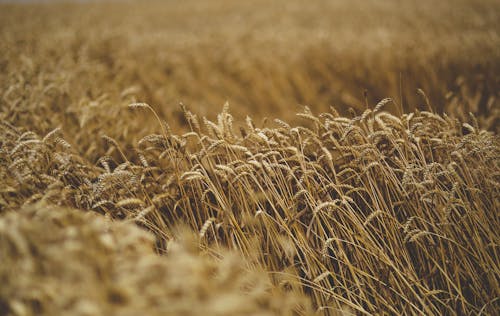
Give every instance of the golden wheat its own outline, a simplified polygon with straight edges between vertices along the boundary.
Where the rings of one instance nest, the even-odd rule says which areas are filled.
[[[494,1],[395,2],[321,1],[306,6],[299,1],[253,2],[215,1],[185,1],[182,5],[153,1],[146,3],[104,3],[0,4],[0,244],[1,260],[0,315],[60,314],[83,315],[101,314],[320,315],[423,314],[430,315],[497,314],[500,309],[499,217],[500,199],[500,155],[498,91],[499,60],[498,3]]]

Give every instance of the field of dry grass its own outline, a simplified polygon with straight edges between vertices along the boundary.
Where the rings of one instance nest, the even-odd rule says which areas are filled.
[[[497,1],[346,1],[267,1],[113,1],[98,3],[0,4],[0,315],[462,315],[497,315],[500,311],[499,210],[500,204],[500,103],[500,6]]]

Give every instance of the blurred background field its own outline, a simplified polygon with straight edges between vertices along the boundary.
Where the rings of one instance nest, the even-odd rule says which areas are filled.
[[[123,136],[109,130],[110,123],[118,124],[126,115],[121,106],[133,100],[150,103],[171,126],[182,128],[180,101],[200,116],[213,117],[227,100],[238,119],[250,115],[257,119],[265,117],[294,120],[300,105],[308,105],[317,113],[332,106],[345,115],[350,106],[359,113],[386,97],[392,97],[396,104],[387,105],[395,114],[425,105],[425,100],[416,90],[423,89],[436,113],[444,111],[463,118],[473,111],[487,129],[497,127],[500,59],[499,1],[358,1],[316,1],[305,4],[301,1],[216,1],[124,1],[45,4],[2,4],[0,23],[1,51],[0,72],[2,118],[46,132],[62,121],[71,136],[94,129],[96,123],[113,136],[123,139],[128,130],[149,130],[142,117],[123,125]],[[4,110],[15,107],[16,114]],[[31,109],[35,98],[38,108]],[[86,144],[85,139],[79,139],[77,143]],[[75,127],[79,132],[69,132]]]

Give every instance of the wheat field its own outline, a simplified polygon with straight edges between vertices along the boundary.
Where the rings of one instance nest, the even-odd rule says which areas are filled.
[[[111,1],[0,3],[0,282],[0,315],[498,315],[500,311],[500,216],[500,141],[499,134],[500,40],[500,5],[496,0],[414,1],[268,1]]]

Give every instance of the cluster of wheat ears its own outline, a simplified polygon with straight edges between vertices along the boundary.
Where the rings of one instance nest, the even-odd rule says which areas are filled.
[[[179,6],[175,1],[33,4],[0,4],[0,295],[0,315],[375,315],[498,315],[500,311],[500,173],[499,6],[497,1],[387,1],[336,0],[305,3],[301,1],[185,1]]]
[[[276,128],[260,128],[250,119],[236,132],[227,105],[216,121],[202,120],[184,108],[185,119],[191,128],[186,134],[175,135],[150,106],[143,103],[132,104],[131,108],[147,110],[158,120],[158,134],[151,134],[140,139],[132,151],[126,151],[112,138],[104,136],[110,150],[93,165],[78,157],[57,129],[41,136],[15,127],[6,122],[1,123],[2,157],[2,208],[17,208],[36,202],[44,212],[54,204],[98,212],[108,217],[136,223],[156,235],[156,248],[169,256],[169,243],[180,235],[175,233],[180,222],[197,232],[196,245],[202,252],[216,257],[227,248],[244,258],[246,269],[267,271],[273,287],[288,295],[307,296],[319,310],[347,310],[363,314],[379,312],[423,314],[464,313],[493,313],[498,307],[499,284],[498,229],[500,147],[498,137],[472,123],[460,123],[455,119],[425,111],[395,117],[382,109],[391,99],[386,99],[353,119],[339,116],[335,110],[315,116],[307,107],[298,115],[307,123],[294,127],[278,119]],[[24,252],[11,226],[3,218],[0,235],[14,253]],[[290,309],[298,313],[304,312],[309,305],[303,304]],[[20,279],[11,275],[9,286],[15,288]],[[22,300],[25,292],[8,293]]]

